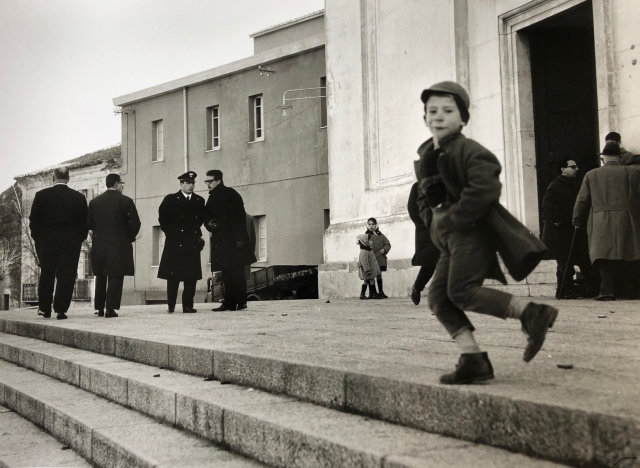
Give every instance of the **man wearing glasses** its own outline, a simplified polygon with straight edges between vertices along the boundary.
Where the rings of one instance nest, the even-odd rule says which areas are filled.
[[[159,208],[159,221],[161,230],[165,233],[166,237],[158,272],[158,278],[167,280],[167,290],[168,312],[174,313],[179,285],[183,281],[182,308],[184,313],[194,313],[198,311],[193,308],[196,285],[197,281],[202,278],[200,255],[205,243],[202,237],[201,229],[205,203],[204,198],[194,193],[195,182],[197,174],[191,170],[178,177],[180,184],[180,190],[165,197]]]
[[[557,280],[556,299],[576,299],[579,295],[586,296],[595,296],[595,286],[592,281],[593,277],[591,263],[589,257],[587,236],[584,230],[577,230],[574,241],[574,228],[572,224],[573,208],[580,189],[579,168],[574,159],[564,158],[559,161],[557,166],[560,174],[549,186],[543,199],[542,206],[544,214],[544,227],[542,240],[548,248],[550,257],[557,260],[557,269],[556,274]],[[575,288],[573,278],[575,273],[574,264],[579,267],[587,282],[587,291],[580,292]]]
[[[96,278],[94,306],[98,316],[107,318],[118,317],[117,311],[120,307],[124,276],[134,276],[133,244],[140,229],[141,223],[134,203],[132,199],[122,194],[125,184],[118,174],[109,174],[106,178],[107,191],[90,201],[88,212],[88,226],[92,233],[92,240],[91,259],[93,272]]]

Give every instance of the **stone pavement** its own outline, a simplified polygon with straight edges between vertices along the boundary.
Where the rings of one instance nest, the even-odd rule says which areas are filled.
[[[90,309],[72,309],[66,322],[37,318],[35,310],[0,312],[0,331],[65,344],[73,333],[73,346],[84,349],[103,345],[79,343],[83,335],[97,343],[99,337],[115,337],[114,348],[95,351],[197,375],[215,375],[217,379],[288,395],[325,406],[358,413],[395,423],[570,464],[610,466],[622,456],[638,456],[640,442],[640,344],[638,339],[640,302],[628,301],[601,303],[591,300],[561,301],[541,299],[560,308],[560,314],[539,355],[528,365],[521,360],[526,341],[518,323],[470,313],[480,346],[489,353],[497,378],[487,384],[452,388],[437,384],[438,375],[454,368],[459,352],[425,304],[416,307],[407,299],[392,299],[375,301],[331,300],[252,302],[247,310],[236,312],[210,312],[212,304],[197,304],[198,314],[167,313],[162,305],[123,307],[118,319],[98,319]]]

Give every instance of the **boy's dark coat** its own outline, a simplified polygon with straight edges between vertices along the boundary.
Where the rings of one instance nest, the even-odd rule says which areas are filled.
[[[180,190],[165,197],[159,208],[159,221],[161,229],[166,235],[165,243],[158,271],[158,278],[181,281],[198,280],[202,278],[200,259],[200,253],[202,249],[202,234],[201,230],[205,202],[203,197],[193,193],[189,202]]]
[[[132,245],[140,229],[141,223],[134,203],[132,199],[115,190],[108,190],[89,202],[88,219],[88,228],[93,231],[91,257],[93,272],[96,276],[134,276],[134,261]]]
[[[521,281],[536,267],[547,251],[546,246],[499,203],[501,188],[499,177],[501,165],[493,154],[478,143],[458,133],[441,140],[442,153],[438,160],[438,170],[447,190],[450,207],[444,221],[451,223],[454,230],[473,229],[477,223],[484,223],[489,226],[495,235],[486,242],[493,242],[509,273],[517,281]],[[433,149],[433,140],[429,139],[419,147],[420,165],[418,174],[419,184],[419,193],[418,204],[422,218],[426,223],[428,206],[426,198],[426,181],[424,177],[423,163],[427,152]],[[491,273],[488,277],[506,283],[506,279],[500,268],[496,257]]]
[[[221,184],[209,192],[209,197],[206,204],[204,222],[205,228],[211,232],[211,248],[210,253],[211,271],[219,271],[241,267],[256,262],[255,254],[247,230],[245,209],[242,196],[234,189]],[[212,229],[208,224],[212,220],[218,224],[217,229]],[[244,247],[238,247],[236,242],[244,242]]]
[[[412,185],[407,206],[409,215],[415,226],[415,253],[412,259],[412,265],[417,266],[426,266],[435,268],[440,255],[440,251],[432,242],[429,230],[431,222],[432,216],[431,210],[426,210],[427,219],[425,221],[421,218],[417,202],[418,198],[418,184],[417,182]]]

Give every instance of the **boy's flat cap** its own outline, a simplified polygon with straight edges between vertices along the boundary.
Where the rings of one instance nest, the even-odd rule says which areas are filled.
[[[426,103],[431,94],[436,93],[444,93],[456,95],[462,100],[467,110],[470,108],[470,99],[466,90],[458,83],[450,81],[441,81],[422,91],[421,96],[422,103]]]

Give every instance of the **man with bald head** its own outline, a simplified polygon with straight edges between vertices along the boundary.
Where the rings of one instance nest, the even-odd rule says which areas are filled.
[[[53,185],[36,193],[29,218],[31,235],[34,240],[40,265],[40,277],[38,287],[39,309],[38,314],[50,319],[53,306],[59,320],[67,318],[66,313],[70,305],[73,294],[82,242],[87,238],[87,201],[82,194],[68,187],[69,171],[65,166],[53,170]],[[56,284],[54,298],[54,281]]]

